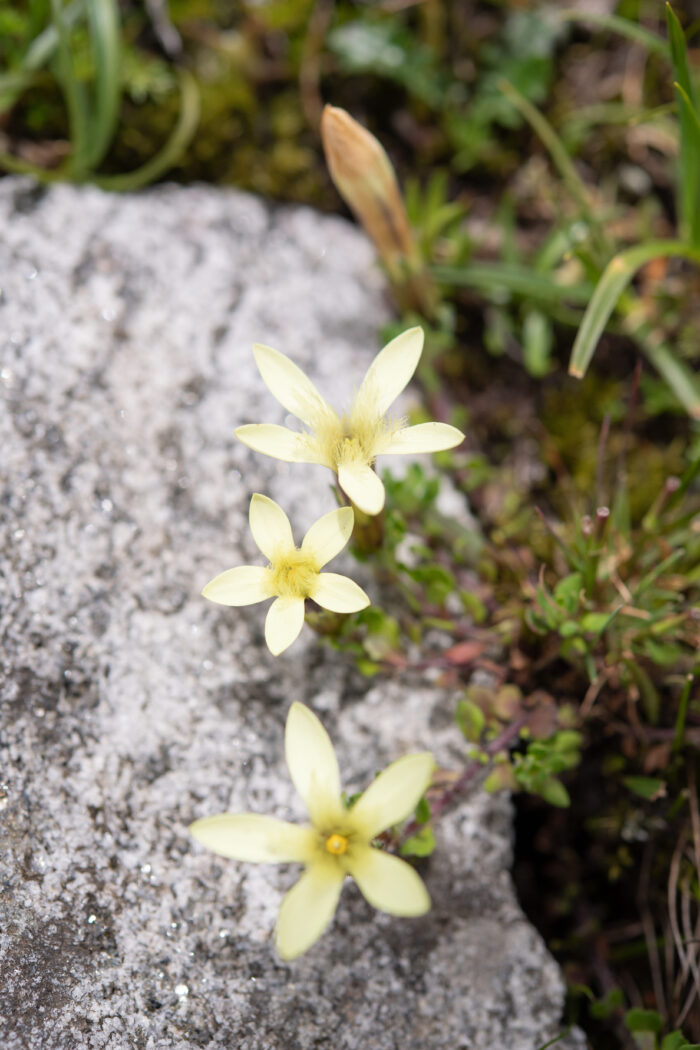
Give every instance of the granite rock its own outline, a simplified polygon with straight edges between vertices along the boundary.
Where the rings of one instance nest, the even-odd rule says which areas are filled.
[[[269,207],[250,196],[212,189],[163,187],[129,198],[58,185],[47,192],[22,179],[0,181],[0,278],[1,502],[0,609],[2,678],[0,756],[0,1042],[5,1050],[150,1050],[224,1047],[237,1050],[534,1050],[558,1033],[564,986],[557,967],[519,909],[510,879],[511,812],[508,800],[477,794],[440,825],[438,851],[422,868],[435,908],[422,920],[402,920],[375,913],[349,884],[330,932],[303,959],[285,965],[275,957],[271,936],[280,897],[297,875],[291,868],[230,863],[200,849],[186,834],[191,819],[225,810],[251,809],[291,818],[303,817],[283,764],[283,727],[290,701],[303,700],[321,716],[335,740],[348,789],[360,789],[384,763],[410,750],[432,747],[444,763],[460,762],[461,749],[450,718],[454,699],[424,680],[366,681],[308,630],[287,654],[274,660],[263,645],[263,607],[229,610],[204,602],[198,591],[217,571],[258,557],[246,526],[250,494],[264,491],[286,507],[298,535],[333,503],[325,470],[287,465],[256,455],[233,438],[241,422],[283,421],[284,413],[260,382],[250,345],[261,340],[293,355],[330,397],[341,404],[377,349],[377,329],[388,316],[369,246],[351,225],[307,210]],[[560,1047],[583,1045],[572,1035]]]

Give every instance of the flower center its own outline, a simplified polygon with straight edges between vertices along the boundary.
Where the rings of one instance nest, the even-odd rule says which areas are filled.
[[[308,553],[301,550],[286,551],[283,556],[271,565],[273,592],[282,597],[304,598],[308,597],[313,589],[314,582],[319,572],[318,564],[315,558]]]
[[[314,428],[314,434],[308,437],[319,461],[336,472],[340,465],[357,464],[371,465],[380,449],[383,438],[390,429],[382,418],[373,413],[359,413],[355,410],[339,418],[334,415],[328,418],[319,419]]]
[[[328,837],[325,844],[327,851],[334,855],[342,855],[347,851],[348,845],[348,839],[340,834],[335,833]]]

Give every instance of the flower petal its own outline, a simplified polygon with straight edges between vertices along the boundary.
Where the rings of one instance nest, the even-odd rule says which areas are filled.
[[[310,862],[316,851],[317,835],[311,828],[293,824],[267,816],[249,813],[239,814],[225,813],[195,821],[188,829],[194,838],[204,846],[222,856],[242,861],[257,862]]]
[[[288,462],[317,462],[317,458],[309,448],[307,435],[295,432],[285,427],[274,424],[248,424],[237,428],[234,433],[242,442],[255,451]]]
[[[265,639],[269,649],[273,655],[278,655],[292,644],[300,633],[304,623],[304,599],[291,597],[278,597],[271,606],[266,617],[265,630]]]
[[[315,827],[334,822],[344,811],[340,795],[340,775],[336,756],[331,740],[322,724],[309,708],[298,702],[294,702],[289,711],[285,733],[285,755],[291,778],[297,791],[307,807]]]
[[[376,357],[364,377],[353,406],[353,417],[357,414],[378,418],[382,417],[389,407],[404,389],[414,374],[423,349],[424,334],[422,328],[414,327],[402,333],[385,346]]]
[[[403,820],[412,812],[431,781],[435,765],[432,754],[424,752],[405,756],[392,763],[379,774],[353,806],[351,812],[353,821],[367,838],[371,839],[385,829]]]
[[[286,514],[276,502],[264,495],[256,493],[252,496],[249,512],[249,522],[254,541],[262,553],[272,562],[281,551],[294,550],[295,546],[290,523]]]
[[[354,522],[354,514],[352,508],[344,507],[332,511],[324,515],[311,526],[304,537],[301,547],[302,550],[312,555],[320,568],[337,555],[346,545],[352,533]]]
[[[282,353],[262,344],[255,344],[254,349],[255,359],[264,382],[275,398],[291,413],[310,426],[314,426],[319,418],[333,411],[301,369]]]
[[[354,504],[361,510],[370,515],[376,515],[383,509],[385,498],[385,493],[383,484],[372,468],[365,464],[352,462],[348,464],[339,464],[338,469],[338,480],[341,487]]]
[[[241,566],[223,572],[210,581],[201,592],[204,597],[219,604],[230,606],[243,606],[253,604],[264,600],[272,596],[270,588],[270,574],[268,569],[257,566]]]
[[[377,449],[377,454],[408,454],[431,453],[441,451],[455,447],[463,441],[465,436],[459,429],[448,424],[436,422],[429,422],[403,428],[388,436],[387,442],[382,447]]]
[[[345,874],[341,866],[335,862],[323,860],[313,864],[285,896],[281,905],[276,926],[275,943],[280,957],[285,960],[294,959],[309,949],[323,933],[331,921],[336,909]]]
[[[353,849],[352,856],[346,863],[349,871],[357,883],[360,890],[370,904],[379,910],[400,916],[418,916],[426,913],[431,907],[430,897],[421,878],[409,864],[397,857],[368,846],[358,846]]]
[[[349,578],[340,574],[330,573],[320,573],[316,581],[315,588],[309,596],[324,608],[336,613],[353,613],[365,608],[370,604],[370,599],[361,587]]]

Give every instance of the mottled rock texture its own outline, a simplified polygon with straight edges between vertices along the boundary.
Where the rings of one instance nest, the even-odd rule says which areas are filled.
[[[251,492],[266,491],[287,508],[299,539],[310,522],[334,504],[322,469],[290,466],[255,455],[233,438],[239,423],[284,418],[255,370],[250,344],[264,340],[296,357],[333,401],[343,402],[377,348],[377,328],[387,315],[368,245],[349,224],[301,209],[276,209],[234,192],[164,187],[132,198],[61,186],[45,192],[20,179],[0,181],[0,346],[2,519],[0,621],[2,632],[0,1043],[5,1050],[150,1050],[213,1047],[243,1050],[534,1050],[558,1032],[564,986],[556,967],[516,904],[509,875],[511,830],[509,802],[477,795],[440,828],[438,851],[423,870],[436,906],[423,920],[402,920],[376,914],[348,885],[331,931],[304,958],[288,966],[276,959],[270,939],[279,901],[296,871],[223,861],[190,842],[185,827],[196,817],[233,808],[302,817],[283,763],[283,727],[290,700],[304,700],[320,714],[336,742],[348,789],[362,788],[381,765],[407,751],[433,747],[444,762],[459,759],[459,742],[451,722],[452,699],[423,681],[365,681],[343,660],[317,644],[308,628],[289,653],[275,660],[263,646],[263,607],[229,611],[200,599],[200,588],[215,572],[258,556],[246,527]]]

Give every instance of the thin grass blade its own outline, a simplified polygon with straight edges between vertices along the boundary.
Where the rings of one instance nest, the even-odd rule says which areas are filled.
[[[645,354],[684,407],[685,411],[694,419],[700,419],[700,392],[697,379],[683,361],[676,356],[668,345],[664,343],[658,343],[653,339],[646,339],[642,337],[640,341]]]
[[[697,103],[689,67],[685,35],[680,22],[670,4],[666,2],[666,15],[670,52],[675,79],[681,86],[690,99],[692,105],[696,109]]]
[[[584,305],[589,302],[593,293],[593,285],[583,282],[567,285],[558,282],[550,275],[518,264],[484,262],[451,267],[445,266],[432,267],[430,272],[438,282],[472,288],[485,291],[504,290],[514,294],[543,302],[559,303],[568,302]]]
[[[689,96],[680,83],[676,82],[674,86],[678,101],[681,131],[681,142],[679,172],[679,209],[682,231],[687,240],[696,247],[700,247],[700,117]]]
[[[594,236],[599,250],[609,254],[605,232],[596,211],[588,188],[579,175],[567,148],[552,126],[542,113],[506,79],[502,78],[499,82],[499,88],[516,107],[538,136],[548,151],[571,196],[577,203],[581,212]]]
[[[582,9],[573,8],[553,12],[558,20],[565,21],[577,21],[592,24],[619,34],[636,43],[640,44],[648,50],[668,58],[669,54],[668,46],[662,38],[638,24],[620,16],[589,12]]]
[[[678,100],[680,131],[680,149],[678,207],[682,235],[694,245],[700,245],[700,136],[698,132],[697,100],[688,62],[687,46],[684,31],[671,5],[666,3],[666,16],[670,51]]]
[[[5,152],[0,152],[0,169],[3,169],[13,174],[28,175],[32,176],[41,182],[57,182],[65,179],[65,170],[56,169],[54,170],[48,170]]]
[[[32,41],[21,63],[22,69],[29,72],[38,70],[46,64],[56,51],[59,39],[57,26],[53,21]],[[62,9],[63,24],[70,29],[78,18],[84,7],[83,0],[76,0]]]
[[[89,129],[87,97],[84,86],[76,75],[71,47],[70,32],[60,0],[52,0],[52,18],[57,31],[58,41],[56,60],[56,75],[63,93],[68,113],[70,131],[71,153],[63,169],[64,175],[78,182],[83,178],[87,169],[86,160]]]
[[[94,106],[90,115],[89,138],[85,160],[87,167],[92,170],[99,166],[113,139],[118,119],[121,94],[120,85],[120,34],[119,13],[116,0],[93,0],[87,5],[94,66]]]
[[[675,255],[687,258],[700,265],[700,250],[677,240],[663,241],[659,240],[632,247],[616,255],[608,264],[593,294],[576,337],[569,364],[569,373],[579,379],[585,375],[600,338],[622,294],[638,270],[653,259]]]
[[[137,170],[128,174],[100,177],[95,179],[96,184],[107,190],[121,192],[130,191],[144,186],[156,180],[177,162],[193,137],[199,123],[200,105],[199,93],[195,79],[186,70],[180,70],[181,105],[178,122],[171,136],[157,155]]]

